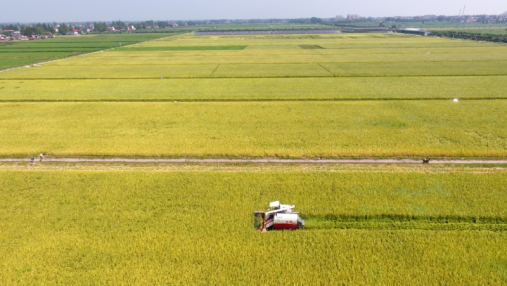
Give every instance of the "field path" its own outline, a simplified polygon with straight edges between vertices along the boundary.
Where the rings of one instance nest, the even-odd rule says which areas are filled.
[[[99,163],[254,163],[261,164],[266,163],[289,164],[422,164],[422,160],[410,159],[278,159],[274,158],[270,159],[223,159],[215,158],[209,159],[187,158],[141,158],[137,159],[133,158],[68,158],[44,158],[44,162],[84,163],[86,162]],[[507,164],[507,160],[485,160],[464,159],[460,160],[431,160],[429,164]],[[30,158],[0,158],[0,162],[30,162]]]

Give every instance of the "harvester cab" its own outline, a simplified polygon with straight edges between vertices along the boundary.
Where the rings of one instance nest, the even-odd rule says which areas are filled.
[[[253,214],[253,227],[264,232],[269,230],[278,229],[296,229],[304,226],[304,220],[299,216],[299,212],[294,212],[295,205],[284,205],[279,202],[280,201],[270,202],[270,208],[273,208],[265,212],[261,211],[255,211]]]

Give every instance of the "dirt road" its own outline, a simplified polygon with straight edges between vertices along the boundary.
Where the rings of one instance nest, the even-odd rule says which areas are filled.
[[[131,158],[45,158],[42,162],[87,163],[85,162],[97,163],[253,163],[300,164],[422,164],[422,160],[408,159],[319,159],[245,159],[201,159],[191,158],[171,159],[141,158],[137,159]],[[462,160],[431,160],[429,164],[507,164],[507,160],[471,160],[466,159]],[[0,162],[30,162],[30,158],[0,158]]]

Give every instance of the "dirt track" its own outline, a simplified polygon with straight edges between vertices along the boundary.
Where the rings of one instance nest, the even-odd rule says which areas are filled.
[[[55,162],[78,163],[84,163],[88,162],[95,163],[256,163],[260,164],[265,163],[290,164],[422,164],[422,160],[408,159],[320,159],[322,160],[314,159],[194,159],[190,158],[174,159],[154,159],[112,158],[47,158],[42,161],[45,162]],[[434,160],[430,161],[430,164],[507,164],[507,160],[465,160]],[[0,158],[0,162],[30,162],[30,158]],[[35,162],[38,162],[37,157]]]

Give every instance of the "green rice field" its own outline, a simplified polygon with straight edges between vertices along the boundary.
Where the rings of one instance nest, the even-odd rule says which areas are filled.
[[[55,60],[106,49],[135,44],[142,42],[170,36],[175,34],[96,34],[97,35],[69,36],[61,36],[57,35],[56,38],[46,39],[41,39],[33,41],[16,41],[0,43],[0,70],[43,62]]]

